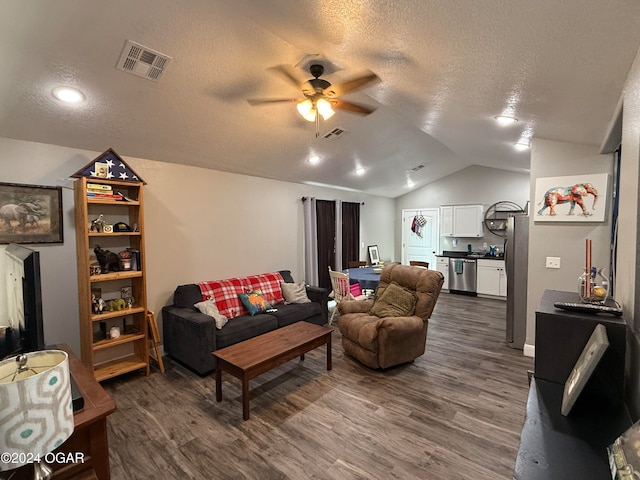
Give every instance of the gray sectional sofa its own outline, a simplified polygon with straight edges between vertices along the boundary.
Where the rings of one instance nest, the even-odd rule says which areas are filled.
[[[231,319],[221,329],[217,329],[213,317],[201,313],[194,305],[203,300],[201,289],[196,283],[178,286],[174,293],[174,304],[163,307],[162,312],[164,352],[202,376],[215,370],[216,364],[213,351],[302,320],[324,326],[328,321],[328,292],[326,288],[306,286],[307,295],[311,303],[287,304],[274,305],[278,311],[253,315],[246,314]],[[294,283],[289,270],[278,271],[285,282]]]

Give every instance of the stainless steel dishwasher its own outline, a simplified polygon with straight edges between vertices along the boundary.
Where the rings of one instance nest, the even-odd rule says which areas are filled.
[[[468,294],[476,294],[476,272],[477,266],[476,259],[462,258],[450,258],[449,267],[449,288],[450,292],[458,292]]]

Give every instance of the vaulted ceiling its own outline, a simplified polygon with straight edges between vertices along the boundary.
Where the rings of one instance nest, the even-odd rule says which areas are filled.
[[[0,54],[3,70],[0,80],[0,136],[99,151],[112,147],[118,154],[296,182],[320,184],[394,198],[473,164],[518,171],[528,171],[529,151],[517,152],[512,144],[533,137],[599,145],[603,142],[629,69],[640,44],[640,3],[636,0],[445,0],[179,0],[4,0],[0,5]],[[342,111],[320,124],[320,139],[315,136],[315,125],[302,119],[292,102],[252,107],[247,98],[300,98],[301,91],[273,68],[282,65],[297,69],[302,77],[311,78],[306,69],[314,62],[325,66],[324,78],[335,84],[366,71],[377,73],[380,81],[343,97],[376,110],[367,117]],[[115,68],[127,39],[172,57],[156,83]],[[84,92],[87,101],[72,107],[61,105],[50,93],[58,85],[76,86]],[[494,117],[503,114],[517,117],[517,124],[499,128]],[[346,132],[334,140],[321,137],[337,127]],[[322,158],[317,166],[306,162],[312,154]],[[362,176],[353,173],[357,166],[366,169]]]

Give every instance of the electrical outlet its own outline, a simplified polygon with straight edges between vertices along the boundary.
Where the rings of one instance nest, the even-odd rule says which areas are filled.
[[[546,268],[551,269],[559,269],[561,264],[561,258],[559,257],[546,257]]]

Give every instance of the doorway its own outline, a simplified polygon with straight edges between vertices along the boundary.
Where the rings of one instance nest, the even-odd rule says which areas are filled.
[[[408,265],[410,261],[414,260],[428,262],[430,270],[436,270],[436,255],[439,249],[439,208],[424,208],[422,209],[402,209],[402,263]]]

